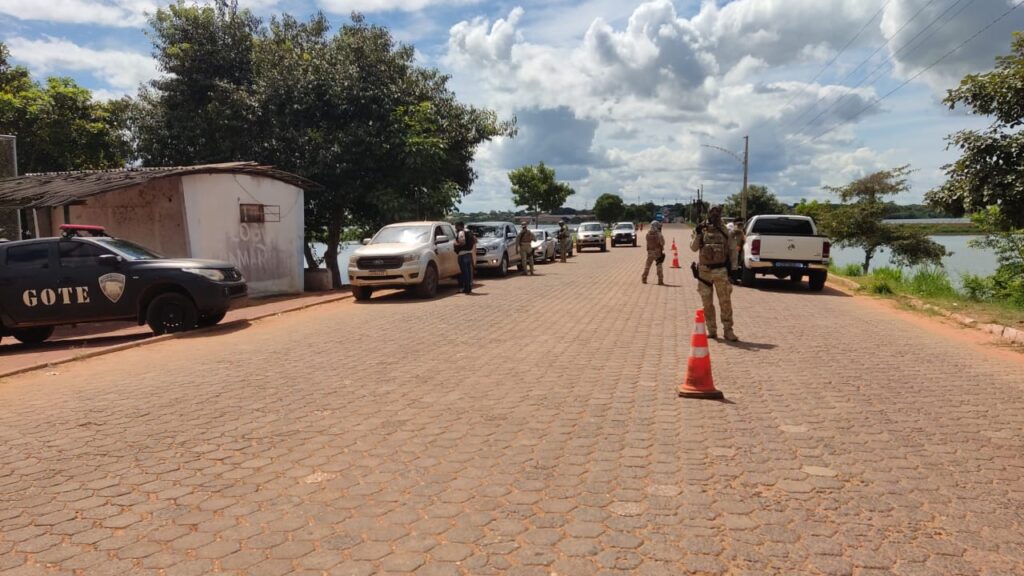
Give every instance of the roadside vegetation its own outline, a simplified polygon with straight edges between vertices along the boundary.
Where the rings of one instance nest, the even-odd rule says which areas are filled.
[[[914,268],[879,267],[864,275],[859,263],[840,266],[831,264],[830,274],[851,280],[866,294],[906,301],[912,298],[948,311],[962,314],[975,319],[982,323],[993,323],[1024,329],[1024,300],[992,294],[990,278],[971,275],[962,276],[959,290],[954,284],[946,270],[937,266],[921,266]],[[1015,295],[1019,298],[1024,292]]]

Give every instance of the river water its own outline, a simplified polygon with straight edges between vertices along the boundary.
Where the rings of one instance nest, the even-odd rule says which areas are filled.
[[[997,268],[998,264],[995,254],[986,249],[974,248],[968,245],[970,240],[979,237],[970,235],[960,236],[951,236],[940,235],[930,237],[953,254],[943,259],[943,266],[948,273],[954,286],[959,287],[961,283],[961,275],[966,273],[978,275],[989,275],[994,273]],[[837,266],[843,266],[849,264],[862,264],[864,256],[864,251],[858,248],[841,248],[833,247],[831,254],[833,260]],[[879,267],[892,265],[890,251],[886,249],[877,251],[871,263],[872,270]]]

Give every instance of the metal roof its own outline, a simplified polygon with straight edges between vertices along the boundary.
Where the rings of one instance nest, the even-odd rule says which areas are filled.
[[[81,203],[90,197],[146,183],[157,179],[199,174],[245,174],[272,178],[306,190],[318,190],[323,188],[314,182],[297,175],[253,162],[225,163],[176,167],[138,168],[115,170],[64,172],[32,174],[10,178],[0,179],[0,207],[36,208],[61,206]]]

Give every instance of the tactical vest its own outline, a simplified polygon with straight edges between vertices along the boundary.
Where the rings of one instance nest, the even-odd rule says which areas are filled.
[[[711,267],[721,267],[727,263],[728,255],[727,249],[728,245],[728,239],[726,235],[715,227],[707,224],[702,233],[701,240],[701,245],[699,253],[699,261],[701,265]]]

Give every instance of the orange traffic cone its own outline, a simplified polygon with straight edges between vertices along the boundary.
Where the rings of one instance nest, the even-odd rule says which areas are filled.
[[[671,268],[677,268],[675,269],[681,268],[679,260],[679,256],[678,252],[674,247],[673,250],[673,260],[671,266]]]
[[[674,239],[673,237],[671,248],[672,251],[677,251],[677,247]]]
[[[696,323],[691,342],[691,349],[688,361],[685,381],[679,387],[678,395],[681,397],[709,399],[724,399],[724,394],[714,387],[703,308],[696,311]]]

